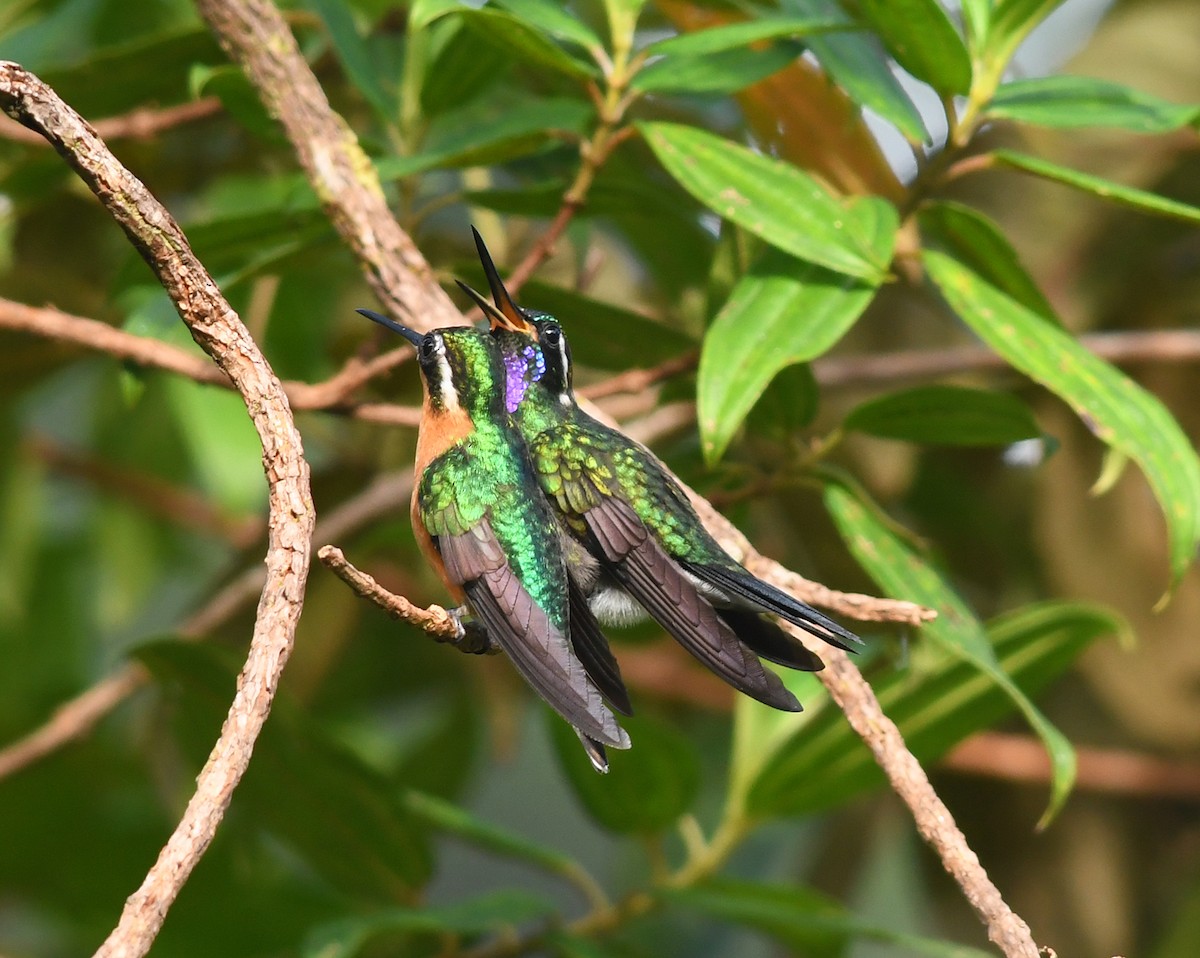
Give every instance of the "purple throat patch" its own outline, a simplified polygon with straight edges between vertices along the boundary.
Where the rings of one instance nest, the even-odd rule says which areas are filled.
[[[532,344],[524,346],[519,352],[508,353],[503,357],[506,371],[505,398],[506,411],[511,414],[516,411],[531,385],[539,381],[545,373],[545,360],[540,348]]]

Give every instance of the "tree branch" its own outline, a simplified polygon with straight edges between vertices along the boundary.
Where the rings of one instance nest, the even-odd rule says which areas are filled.
[[[7,114],[46,137],[101,201],[157,275],[195,339],[241,392],[262,445],[269,504],[267,567],[268,587],[262,593],[249,653],[222,733],[197,781],[197,788],[180,822],[138,890],[127,901],[119,923],[96,954],[104,958],[131,958],[147,953],[175,897],[211,841],[236,786],[248,764],[255,739],[266,718],[280,674],[288,658],[303,601],[315,517],[308,485],[308,468],[283,388],[237,315],[227,303],[165,208],[115,159],[93,130],[46,85],[15,63],[0,63],[0,105]]]
[[[106,141],[128,138],[137,139],[147,139],[170,128],[214,115],[221,111],[221,101],[216,97],[204,97],[193,101],[164,108],[140,107],[126,114],[96,121],[91,125],[96,135]],[[41,147],[49,146],[47,140],[38,133],[28,129],[0,114],[0,138],[14,142]]]
[[[369,284],[387,311],[408,326],[421,331],[464,323],[460,313],[437,283],[431,267],[389,211],[376,171],[346,121],[330,107],[325,93],[300,52],[292,33],[278,10],[267,0],[197,0],[197,7],[229,57],[240,65],[272,116],[280,122],[331,223],[361,264]]]

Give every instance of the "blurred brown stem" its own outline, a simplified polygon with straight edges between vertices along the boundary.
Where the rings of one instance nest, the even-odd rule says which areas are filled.
[[[215,97],[204,97],[194,101],[163,108],[140,107],[126,114],[93,121],[92,126],[97,136],[106,141],[129,138],[136,139],[147,139],[173,127],[188,123],[214,115],[222,110],[220,100]],[[24,127],[0,112],[0,138],[14,142],[41,147],[49,147],[47,140],[40,134]]]

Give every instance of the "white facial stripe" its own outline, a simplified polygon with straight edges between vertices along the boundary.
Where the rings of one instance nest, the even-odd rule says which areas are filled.
[[[558,342],[559,359],[561,366],[564,390],[560,397],[560,403],[565,406],[571,405],[571,400],[568,394],[571,381],[571,371],[569,367],[569,359],[567,351],[567,344],[565,336],[560,335]]]
[[[435,338],[437,346],[437,364],[441,397],[444,408],[448,412],[453,412],[459,410],[459,400],[454,383],[453,374],[447,356],[443,337],[439,334]]]

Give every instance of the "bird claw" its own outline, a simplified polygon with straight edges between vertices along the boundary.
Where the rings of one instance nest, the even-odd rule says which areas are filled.
[[[479,623],[464,605],[447,611],[457,628],[457,637],[448,641],[453,645],[466,654],[495,654],[501,651],[500,647],[491,640],[483,626]]]

